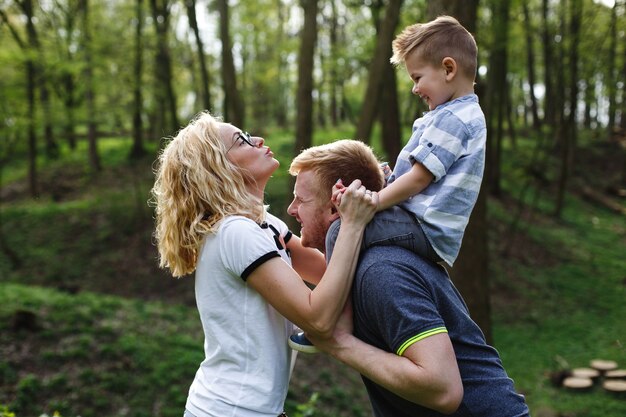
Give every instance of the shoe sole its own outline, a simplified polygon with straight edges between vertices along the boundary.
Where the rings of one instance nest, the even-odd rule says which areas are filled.
[[[288,341],[289,347],[294,350],[305,353],[318,353],[319,351],[315,346],[311,345],[302,345],[295,342],[293,342],[289,337]]]

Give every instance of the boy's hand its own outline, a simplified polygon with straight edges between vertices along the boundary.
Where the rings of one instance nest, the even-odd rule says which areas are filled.
[[[335,206],[339,206],[341,199],[341,195],[345,192],[346,188],[343,184],[342,180],[338,179],[332,189],[331,201]]]
[[[335,184],[332,190],[331,201],[337,208],[341,204],[341,200],[343,195],[347,189],[343,184],[342,180],[340,178]],[[380,204],[377,192],[372,192],[368,190],[367,191],[369,194],[376,206],[376,212],[378,212]]]
[[[383,171],[385,183],[386,183],[388,179],[391,175],[392,173],[392,171],[387,162],[382,162],[380,165],[381,170]]]

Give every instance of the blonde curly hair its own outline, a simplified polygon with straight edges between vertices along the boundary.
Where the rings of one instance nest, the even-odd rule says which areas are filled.
[[[199,251],[205,237],[216,232],[218,222],[227,216],[239,214],[259,223],[263,221],[265,213],[262,201],[247,191],[245,183],[253,180],[252,173],[230,162],[226,155],[228,150],[220,136],[220,126],[222,121],[207,112],[201,112],[169,142],[160,153],[155,171],[156,180],[151,191],[152,196],[151,203],[155,208],[156,223],[154,235],[159,253],[159,266],[170,270],[175,278],[191,273],[195,270]]]

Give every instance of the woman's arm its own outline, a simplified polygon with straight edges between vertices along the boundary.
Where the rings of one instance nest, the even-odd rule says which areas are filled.
[[[331,260],[321,280],[314,290],[310,290],[295,271],[280,258],[270,259],[255,269],[249,276],[247,282],[284,316],[307,332],[323,337],[330,337],[350,290],[358,258],[364,227],[374,215],[377,201],[376,192],[373,197],[366,196],[364,188],[357,179],[346,189],[339,207],[342,220],[342,224]]]

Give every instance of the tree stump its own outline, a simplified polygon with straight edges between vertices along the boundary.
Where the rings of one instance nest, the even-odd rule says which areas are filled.
[[[617,379],[610,379],[603,382],[603,387],[606,391],[619,397],[626,398],[626,381]]]
[[[563,387],[570,390],[578,392],[582,392],[589,391],[593,386],[593,382],[591,378],[581,377],[576,377],[572,376],[567,378],[563,381]]]
[[[590,364],[591,368],[595,369],[602,373],[603,374],[609,371],[617,369],[618,367],[617,363],[614,361],[609,360],[595,359],[590,362]]]
[[[607,379],[622,379],[626,380],[626,369],[617,369],[615,370],[607,371],[604,376]]]
[[[596,379],[600,376],[600,372],[596,369],[590,368],[586,368],[582,367],[584,368],[576,368],[572,369],[571,374],[571,376],[575,377],[584,378],[588,378],[592,380],[592,381]]]

